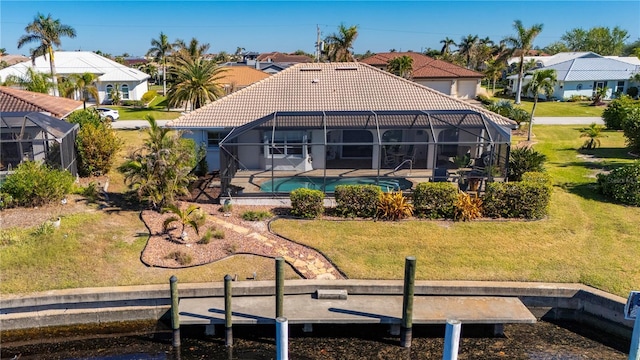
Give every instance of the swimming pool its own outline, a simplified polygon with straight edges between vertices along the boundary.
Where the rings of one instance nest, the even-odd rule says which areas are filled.
[[[262,192],[288,193],[299,188],[305,188],[319,190],[323,191],[323,184],[325,188],[324,192],[329,193],[333,193],[337,185],[378,185],[384,191],[391,191],[406,190],[412,188],[412,182],[404,178],[396,178],[356,177],[327,177],[326,180],[322,177],[307,177],[302,176],[298,177],[290,177],[268,180],[261,184],[260,188]]]

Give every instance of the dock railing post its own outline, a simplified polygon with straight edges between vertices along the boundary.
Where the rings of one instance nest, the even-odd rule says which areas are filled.
[[[179,306],[179,296],[177,284],[178,279],[174,274],[170,278],[171,307],[171,319],[173,334],[172,345],[177,348],[181,346],[180,331]]]
[[[412,316],[413,308],[414,286],[415,281],[416,259],[414,256],[408,256],[405,260],[405,273],[404,278],[403,301],[403,307],[402,322],[400,338],[400,345],[407,348],[411,347],[412,337]]]
[[[282,317],[278,317],[276,320],[276,360],[288,360],[288,322],[287,318]]]
[[[276,257],[276,270],[275,268],[276,275],[276,298],[275,317],[278,318],[283,317],[283,310],[284,288],[284,258],[280,257]]]
[[[225,346],[230,347],[234,346],[233,345],[232,320],[232,302],[231,304],[232,296],[232,278],[228,273],[224,278],[224,288],[225,320]]]
[[[461,321],[448,319],[446,325],[444,343],[443,360],[457,360],[458,356],[459,343],[461,328]]]

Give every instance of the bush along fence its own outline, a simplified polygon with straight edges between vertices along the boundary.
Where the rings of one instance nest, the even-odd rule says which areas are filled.
[[[551,178],[547,174],[536,172],[523,173],[521,181],[502,183],[489,183],[483,195],[465,193],[459,190],[452,182],[429,182],[417,184],[412,193],[406,197],[400,192],[384,193],[375,185],[353,185],[337,186],[335,193],[336,206],[335,213],[340,216],[348,218],[370,218],[382,220],[398,220],[412,216],[431,219],[452,219],[458,221],[469,221],[483,217],[490,218],[540,219],[547,216],[552,192]],[[323,201],[324,195],[320,190],[298,189],[291,193],[292,214],[305,218],[317,218],[324,212]]]

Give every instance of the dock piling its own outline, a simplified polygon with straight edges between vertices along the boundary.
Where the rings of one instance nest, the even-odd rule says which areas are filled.
[[[458,356],[459,343],[461,328],[461,321],[448,319],[446,324],[443,356],[443,360],[457,360]]]
[[[276,300],[275,317],[278,318],[283,317],[284,284],[284,257],[277,257],[275,265],[276,265]]]
[[[411,347],[412,337],[412,325],[413,303],[415,278],[416,264],[416,258],[413,256],[408,256],[405,260],[405,273],[404,278],[403,301],[402,323],[400,337],[400,345],[407,348]]]
[[[225,309],[225,346],[230,347],[234,346],[233,345],[232,320],[232,308],[231,304],[232,296],[232,277],[227,274],[224,278],[224,293],[225,303],[224,301]]]
[[[171,321],[172,325],[173,335],[172,343],[173,347],[177,348],[181,346],[180,333],[179,305],[179,297],[177,283],[177,278],[174,274],[170,278],[171,309]]]
[[[282,317],[278,317],[276,320],[276,360],[288,360],[288,322],[287,318]]]

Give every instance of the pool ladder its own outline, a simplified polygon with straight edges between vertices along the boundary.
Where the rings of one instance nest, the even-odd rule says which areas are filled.
[[[410,175],[412,171],[412,159],[406,159],[399,164],[399,165],[394,168],[393,173],[395,176],[396,171],[402,167],[405,163],[409,163],[410,167],[409,172]]]

